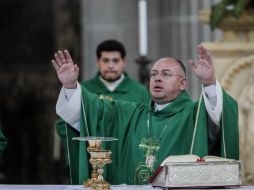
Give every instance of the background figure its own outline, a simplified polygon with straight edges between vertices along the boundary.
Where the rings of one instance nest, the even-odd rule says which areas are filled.
[[[138,82],[130,78],[128,74],[124,70],[127,63],[126,58],[126,50],[123,44],[119,41],[110,39],[102,42],[97,46],[96,53],[97,60],[96,62],[98,69],[97,74],[91,79],[87,81],[84,81],[80,84],[89,90],[89,91],[98,95],[100,99],[113,100],[122,100],[126,101],[143,103],[148,104],[150,97],[148,91],[145,86]],[[65,123],[63,119],[58,119],[55,125],[57,132],[60,136],[65,150],[66,150],[66,134]]]
[[[98,72],[93,78],[80,84],[84,85],[89,91],[97,94],[101,99],[118,100],[122,100],[134,102],[148,103],[150,98],[148,91],[143,85],[136,81],[132,80],[124,70],[127,63],[126,58],[126,51],[124,46],[121,42],[114,40],[106,40],[99,44],[96,51]]]
[[[63,86],[56,107],[57,113],[67,121],[70,125],[67,129],[73,130],[73,134],[68,133],[68,140],[75,136],[106,136],[119,138],[116,143],[109,143],[113,161],[107,168],[105,177],[111,184],[144,184],[148,183],[149,178],[164,159],[170,155],[196,154],[201,157],[208,155],[215,155],[228,158],[239,159],[238,111],[237,106],[237,102],[233,99],[223,90],[215,77],[215,73],[212,58],[207,49],[200,45],[198,47],[198,62],[190,60],[189,63],[192,71],[202,84],[202,94],[199,102],[193,102],[186,91],[187,86],[186,71],[182,62],[174,58],[163,58],[157,61],[153,66],[150,72],[150,83],[149,88],[152,101],[148,105],[139,103],[120,101],[109,101],[101,100],[78,83],[77,80],[79,73],[79,68],[73,62],[68,50],[56,52],[55,59],[51,61]],[[70,159],[73,183],[82,183],[85,179],[89,178],[89,163],[87,154],[84,150],[85,143],[81,142],[75,144],[69,141]]]

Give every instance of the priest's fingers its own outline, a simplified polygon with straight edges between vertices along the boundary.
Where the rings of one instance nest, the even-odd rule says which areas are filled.
[[[61,51],[58,51],[58,52],[54,54],[55,59],[55,63],[60,67],[61,67],[63,63],[62,62],[60,58],[59,53]]]
[[[191,69],[193,69],[197,68],[197,67],[196,63],[192,60],[188,60],[189,66],[190,64]]]
[[[71,56],[68,51],[69,50],[64,50],[64,54],[67,61],[67,63],[69,63],[73,64],[74,63]]]
[[[64,64],[57,70],[57,74],[61,74],[65,72],[64,71],[68,70],[70,66],[66,64]]]
[[[55,60],[51,60],[51,62],[55,70],[58,71],[60,67],[56,62]]]
[[[60,60],[62,64],[66,64],[67,62],[67,60],[63,52],[62,51],[58,51],[58,54],[57,52],[59,59],[60,57]]]
[[[212,58],[210,54],[209,53],[208,51],[207,53],[202,56],[203,58],[198,60],[198,63],[202,65],[205,65],[209,67],[213,66]]]
[[[77,74],[79,72],[79,68],[75,63],[74,68],[74,70]]]
[[[211,54],[207,51],[207,56],[206,61],[207,59],[208,64],[213,65],[213,62]]]
[[[198,45],[198,49],[199,59],[204,59],[210,62],[211,62],[211,56],[207,49],[202,45]]]
[[[203,46],[202,45],[198,45],[197,47],[198,55],[198,59],[203,59],[204,58],[203,55],[204,57],[203,52],[203,47],[202,49]]]
[[[207,60],[208,59],[210,54],[209,53],[207,49],[202,45],[200,45],[202,44],[198,45],[198,55],[199,59],[206,59]]]

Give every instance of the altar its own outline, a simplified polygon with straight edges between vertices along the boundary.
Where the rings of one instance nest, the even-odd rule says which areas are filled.
[[[89,190],[89,188],[85,188],[81,185],[17,185],[19,184],[15,185],[0,184],[0,190]],[[160,189],[158,188],[153,188],[152,186],[146,185],[115,185],[111,186],[111,188],[113,190],[151,190]]]
[[[21,185],[15,184],[17,185],[0,184],[0,190],[89,190],[89,188],[85,188],[81,185]],[[122,184],[124,185],[115,185],[111,186],[111,189],[114,190],[158,190],[161,188],[153,188],[152,186],[148,185],[126,185]],[[243,190],[253,190],[254,188],[254,186],[241,186],[238,188],[234,188],[232,189]],[[228,187],[227,189],[229,189]],[[189,188],[188,190],[190,190]]]

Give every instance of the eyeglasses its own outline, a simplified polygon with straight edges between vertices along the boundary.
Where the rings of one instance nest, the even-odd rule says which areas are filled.
[[[101,58],[101,61],[105,63],[113,62],[114,63],[119,63],[120,62],[120,58],[111,58],[113,59],[105,58]]]
[[[185,79],[185,77],[178,75],[171,73],[173,72],[167,71],[163,71],[160,73],[157,71],[153,71],[155,72],[151,72],[149,76],[151,77],[149,78],[153,80],[156,79],[159,77],[160,77],[166,80],[167,79],[174,77],[172,76],[178,77],[184,79]]]

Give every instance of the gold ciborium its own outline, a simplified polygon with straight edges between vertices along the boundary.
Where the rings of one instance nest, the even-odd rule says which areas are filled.
[[[87,151],[89,152],[90,156],[89,162],[91,163],[92,167],[91,178],[85,181],[83,185],[92,189],[93,190],[106,190],[110,189],[110,184],[106,181],[103,178],[103,167],[107,164],[111,163],[112,161],[110,157],[112,151],[108,150],[104,150],[102,147],[102,141],[110,141],[117,140],[116,138],[102,137],[94,137],[88,136],[90,137],[77,137],[73,138],[74,140],[87,141],[89,142],[89,147],[88,145]]]

